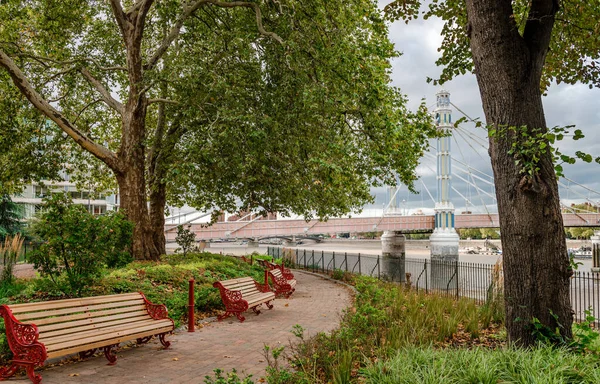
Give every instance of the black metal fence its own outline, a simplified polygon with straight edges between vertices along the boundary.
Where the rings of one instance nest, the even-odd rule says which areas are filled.
[[[501,267],[497,265],[491,264],[449,261],[434,261],[427,259],[405,258],[403,263],[401,259],[388,259],[378,255],[370,255],[358,253],[317,251],[312,250],[275,247],[268,247],[268,254],[276,259],[285,257],[290,258],[298,267],[315,272],[329,272],[340,271],[371,276],[380,279],[406,283],[418,290],[433,291],[456,297],[462,296],[471,298],[483,304],[495,290],[502,286],[501,281],[503,279]],[[576,319],[584,319],[586,310],[589,310],[596,319],[600,319],[600,273],[576,271],[571,280],[571,301]]]

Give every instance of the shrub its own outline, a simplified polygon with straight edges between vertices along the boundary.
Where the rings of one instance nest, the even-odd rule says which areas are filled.
[[[176,243],[178,244],[180,248],[176,249],[176,252],[182,252],[184,257],[186,257],[188,253],[193,251],[195,247],[195,237],[196,237],[195,233],[190,230],[191,226],[185,229],[183,225],[177,225],[177,235],[175,239]]]
[[[34,233],[44,242],[31,256],[31,260],[42,275],[50,278],[61,291],[68,295],[81,295],[84,290],[92,285],[100,276],[103,268],[108,262],[112,266],[123,264],[129,259],[128,255],[133,227],[120,213],[111,213],[104,216],[95,217],[91,214],[81,205],[74,205],[66,195],[56,194],[44,202],[42,213],[39,218],[33,225]]]
[[[5,239],[4,244],[0,244],[0,259],[2,270],[0,276],[0,283],[5,284],[10,284],[14,281],[13,270],[15,265],[23,244],[23,238],[18,234],[11,238],[8,235]]]

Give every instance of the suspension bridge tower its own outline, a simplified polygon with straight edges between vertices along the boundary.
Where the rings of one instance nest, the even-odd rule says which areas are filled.
[[[452,281],[453,266],[458,259],[459,237],[454,227],[454,206],[450,200],[451,180],[451,150],[452,112],[450,102],[450,95],[448,91],[442,90],[436,94],[437,104],[434,111],[437,128],[443,136],[437,139],[437,201],[435,205],[435,226],[434,231],[430,238],[430,251],[432,266],[432,283],[442,290]]]

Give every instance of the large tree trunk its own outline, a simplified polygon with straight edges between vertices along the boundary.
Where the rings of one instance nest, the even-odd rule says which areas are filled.
[[[135,260],[157,260],[161,254],[154,243],[154,232],[150,220],[148,208],[147,190],[145,172],[145,123],[147,104],[145,97],[131,97],[126,105],[123,117],[123,128],[122,143],[118,155],[121,160],[121,172],[117,173],[121,203],[120,208],[134,225],[132,244],[132,252]]]
[[[509,341],[522,346],[532,345],[535,341],[531,326],[535,318],[546,327],[542,332],[560,330],[560,337],[571,338],[572,313],[569,294],[570,267],[567,253],[556,177],[550,152],[541,150],[541,157],[537,165],[539,171],[532,176],[521,173],[524,158],[518,166],[515,156],[509,154],[514,142],[519,143],[527,138],[514,135],[507,127],[527,126],[527,131],[533,135],[533,130],[539,128],[546,132],[546,125],[540,91],[540,79],[553,21],[554,9],[531,9],[535,13],[545,11],[547,19],[540,17],[536,25],[530,25],[522,38],[512,16],[511,0],[467,0],[471,48],[487,124],[498,131],[499,135],[490,138],[490,154],[494,175],[502,238],[505,287],[506,321]],[[544,5],[555,6],[551,0]]]

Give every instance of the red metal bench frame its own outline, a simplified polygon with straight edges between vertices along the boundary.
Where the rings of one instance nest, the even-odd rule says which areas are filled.
[[[240,322],[245,322],[245,317],[241,314],[249,309],[249,305],[247,301],[243,299],[241,291],[237,290],[232,290],[224,287],[220,281],[218,281],[213,283],[213,287],[218,288],[224,305],[226,309],[225,313],[217,317],[218,321],[220,321],[232,315],[236,316]],[[259,292],[264,293],[272,292],[268,284],[262,284],[254,281],[255,286]],[[262,312],[256,308],[264,303],[260,303],[250,308],[258,315]],[[264,302],[268,309],[274,308],[270,301]]]
[[[282,272],[282,276],[277,276],[273,274],[273,269],[269,270],[265,270],[265,284],[268,284],[270,278],[272,285],[272,289],[276,296],[283,296],[288,299],[295,290],[295,288],[288,282],[295,279],[288,279]],[[280,270],[279,267],[275,269]]]
[[[27,376],[31,380],[33,384],[39,384],[43,378],[40,374],[35,374],[34,369],[38,366],[42,366],[47,359],[47,354],[46,347],[42,343],[38,341],[39,335],[38,327],[34,324],[29,324],[23,323],[16,319],[11,310],[9,305],[0,305],[0,315],[4,320],[7,339],[10,348],[13,354],[13,358],[10,362],[9,366],[0,367],[0,381],[5,380],[12,376],[21,368],[25,368]],[[150,303],[142,292],[139,292],[144,300],[149,315],[154,319],[164,319],[168,318],[168,311],[165,305]],[[118,345],[111,344],[104,347],[104,352],[106,357],[109,361],[109,365],[115,364],[116,360],[116,355],[112,354],[111,350]],[[166,333],[158,334],[158,336],[165,349],[169,347],[171,343],[165,340]],[[78,353],[83,357],[90,357],[96,349]],[[148,342],[153,336],[137,339],[138,344]]]

